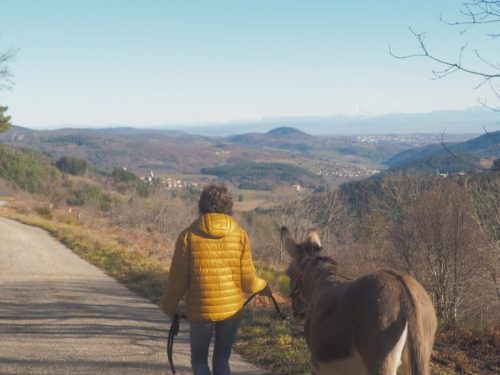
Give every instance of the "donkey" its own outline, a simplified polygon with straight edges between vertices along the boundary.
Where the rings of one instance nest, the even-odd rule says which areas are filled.
[[[422,286],[410,274],[389,270],[379,271],[354,280],[340,276],[337,272],[337,264],[333,259],[319,255],[321,245],[318,235],[315,231],[311,231],[307,240],[299,245],[292,236],[284,226],[281,230],[281,237],[287,252],[292,256],[292,261],[287,271],[290,281],[291,298],[294,315],[305,319],[304,326],[305,337],[311,354],[312,365],[317,375],[396,375],[400,363],[409,375],[428,375],[430,358],[437,324],[435,312],[430,298]]]

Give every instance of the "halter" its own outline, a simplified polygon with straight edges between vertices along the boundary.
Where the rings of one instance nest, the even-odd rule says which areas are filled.
[[[304,272],[299,270],[293,289],[291,291],[289,296],[291,300],[292,304],[292,309],[294,317],[297,317],[302,319],[305,318],[308,304],[308,302],[304,296],[303,292]],[[336,273],[335,272],[334,276],[345,280],[346,281],[352,281],[353,279],[349,277]],[[303,310],[299,310],[297,306],[297,301],[300,300],[304,306]],[[301,262],[298,269],[302,268],[303,264],[309,259],[306,259]]]
[[[308,305],[308,300],[304,296],[303,290],[304,276],[304,272],[302,271],[303,267],[311,258],[306,256],[304,259],[302,259],[298,265],[298,272],[297,276],[295,280],[294,286],[290,293],[291,303],[292,301],[292,306],[293,316],[301,319],[305,318]],[[300,301],[304,307],[302,310],[299,310],[297,304],[298,301]]]
[[[308,302],[303,295],[302,288],[303,281],[304,277],[303,276],[303,271],[298,274],[297,280],[293,289],[292,289],[289,297],[291,298],[293,315],[295,317],[301,318],[301,319],[305,318]],[[299,299],[305,307],[304,309],[299,311],[297,305],[297,299]]]

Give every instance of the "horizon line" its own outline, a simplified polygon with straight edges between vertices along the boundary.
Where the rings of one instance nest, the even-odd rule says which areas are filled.
[[[420,112],[390,112],[378,114],[360,114],[340,113],[332,115],[308,115],[263,117],[257,118],[211,121],[187,122],[156,124],[150,124],[138,125],[113,123],[111,124],[86,124],[82,123],[64,124],[49,124],[32,126],[13,123],[13,126],[21,127],[36,130],[51,130],[74,129],[108,129],[125,128],[151,130],[177,130],[181,131],[181,127],[193,130],[198,128],[235,125],[249,123],[262,123],[268,121],[273,121],[310,120],[324,120],[340,118],[367,119],[396,115],[418,115],[433,114],[443,112],[461,112],[475,110],[483,110],[486,114],[487,112],[496,113],[479,105],[461,109],[441,109],[432,111]]]

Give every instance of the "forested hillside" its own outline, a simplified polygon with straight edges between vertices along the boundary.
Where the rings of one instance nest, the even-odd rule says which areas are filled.
[[[460,171],[471,171],[480,166],[481,158],[495,159],[500,157],[500,131],[488,133],[464,142],[452,143],[447,144],[443,138],[443,144],[438,143],[404,151],[390,158],[385,164],[392,169],[419,169],[431,172],[439,171],[445,173],[454,173]]]
[[[10,182],[17,187],[31,193],[41,193],[50,182],[56,182],[61,177],[56,168],[52,166],[49,157],[33,150],[24,150],[5,147],[0,144],[0,177]]]
[[[311,171],[301,167],[288,163],[234,163],[236,164],[221,167],[205,168],[201,170],[201,174],[214,175],[221,179],[235,183],[238,187],[243,189],[266,190],[273,190],[274,183],[298,184],[307,186],[313,188],[318,184],[320,177]]]

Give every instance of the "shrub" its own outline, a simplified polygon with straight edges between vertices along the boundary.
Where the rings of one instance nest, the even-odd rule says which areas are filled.
[[[40,206],[42,207],[37,207],[35,208],[35,212],[40,216],[48,220],[51,220],[53,217],[52,211],[50,207],[46,206]]]
[[[104,192],[99,186],[85,184],[78,189],[70,189],[70,196],[66,199],[66,203],[71,206],[81,206],[85,204],[93,203],[100,208],[101,211],[109,211],[111,208],[112,199],[110,195]]]
[[[74,191],[73,189],[71,192],[70,190],[70,196],[66,201],[67,204],[71,206],[81,206],[85,204],[85,199],[83,194],[82,191],[78,190]]]
[[[113,178],[115,182],[131,182],[138,181],[139,177],[133,173],[125,169],[115,168],[112,173],[111,175]]]
[[[61,171],[72,175],[79,176],[84,174],[87,170],[89,165],[86,161],[72,157],[66,156],[62,156],[56,163],[56,167]]]
[[[496,171],[500,171],[500,158],[496,158],[498,159],[495,159],[493,163],[493,167],[492,169]]]

